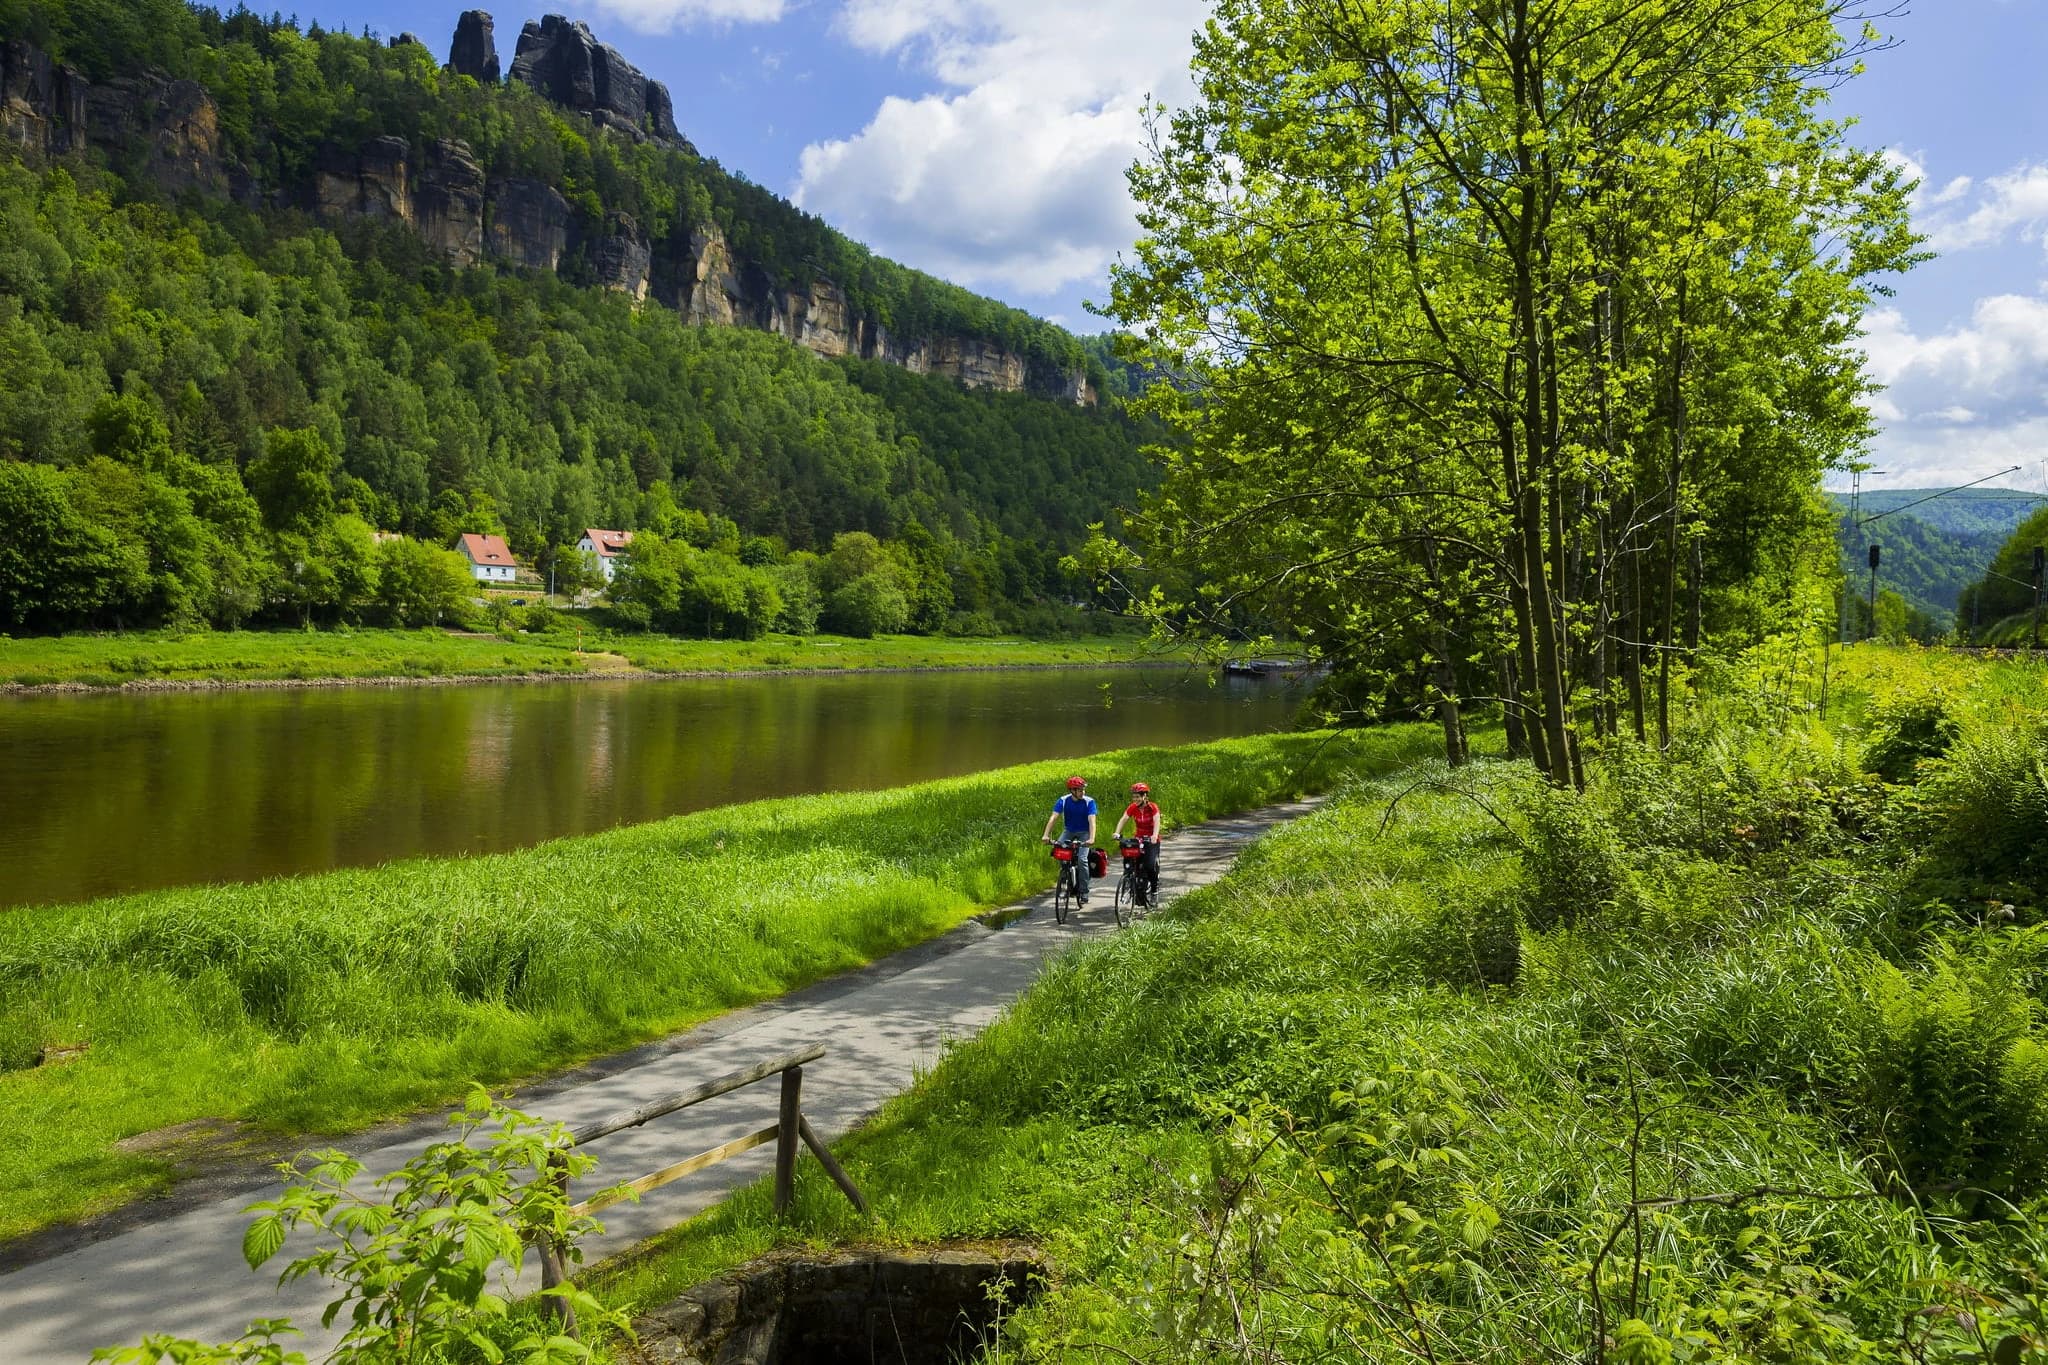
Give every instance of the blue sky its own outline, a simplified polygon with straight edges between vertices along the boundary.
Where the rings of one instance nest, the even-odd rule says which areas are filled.
[[[881,252],[1087,332],[1102,328],[1081,304],[1104,296],[1104,270],[1133,232],[1122,172],[1135,153],[1143,97],[1184,98],[1189,35],[1208,12],[1204,0],[563,0],[561,7],[670,88],[683,133],[726,166],[801,203]],[[2025,467],[2005,483],[2048,492],[2048,78],[2048,0],[1870,0],[1898,46],[1870,57],[1868,72],[1835,95],[1836,114],[1858,118],[1857,140],[1889,151],[1924,177],[1915,218],[1941,256],[1905,278],[1870,318],[1866,338],[1872,373],[1889,387],[1872,405],[1883,429],[1870,450],[1876,487],[1958,483],[2010,464]],[[410,29],[443,56],[462,4],[313,0],[299,18],[388,34]],[[501,59],[509,65],[521,25],[544,11],[494,10]]]

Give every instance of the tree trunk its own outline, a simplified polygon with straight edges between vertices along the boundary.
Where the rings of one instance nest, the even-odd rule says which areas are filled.
[[[1503,706],[1503,721],[1508,757],[1512,759],[1526,758],[1530,754],[1521,705],[1521,697],[1513,654],[1503,654],[1498,658],[1497,669]]]
[[[1435,710],[1444,732],[1447,765],[1455,768],[1464,766],[1469,759],[1460,706],[1456,694],[1457,682],[1454,668],[1449,658],[1449,642],[1441,629],[1433,629],[1431,635],[1431,647],[1434,655],[1433,678],[1436,693]]]

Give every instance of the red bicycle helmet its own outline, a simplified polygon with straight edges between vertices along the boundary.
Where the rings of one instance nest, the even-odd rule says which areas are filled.
[[[1086,784],[1084,779],[1079,776],[1071,776],[1066,780],[1066,785],[1069,790],[1078,790],[1084,788]]]
[[[1130,790],[1133,794],[1145,795],[1150,793],[1149,784],[1142,782],[1138,782],[1131,785]]]

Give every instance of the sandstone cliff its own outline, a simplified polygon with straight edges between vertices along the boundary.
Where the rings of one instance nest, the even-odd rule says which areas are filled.
[[[467,75],[484,85],[495,85],[501,80],[501,70],[494,39],[494,22],[491,14],[478,10],[470,10],[460,16],[451,47],[448,65],[457,75]]]
[[[651,136],[664,142],[681,143],[667,89],[632,66],[614,49],[598,41],[584,23],[550,14],[538,23],[528,22],[522,30],[510,72],[511,79],[527,84],[555,103],[588,116],[595,123],[636,139]]]
[[[1036,390],[1072,403],[1093,405],[1098,398],[1083,371],[1034,378],[1025,359],[988,340],[969,336],[894,337],[829,279],[779,284],[758,263],[738,257],[718,227],[707,223],[654,242],[634,220],[618,214],[587,222],[555,187],[532,179],[489,177],[465,143],[450,139],[418,143],[392,136],[321,148],[304,184],[262,185],[225,157],[216,107],[203,86],[154,74],[94,85],[26,43],[0,43],[0,137],[36,156],[62,156],[92,148],[140,155],[143,172],[167,191],[233,195],[252,207],[298,207],[327,222],[379,218],[408,226],[457,268],[497,262],[523,269],[575,272],[573,277],[678,311],[697,324],[765,329],[826,358],[855,356],[1002,391]],[[584,25],[551,16],[525,30],[510,75],[626,137],[660,139],[695,155],[676,132],[667,91],[596,40]],[[451,51],[450,68],[482,81],[497,79],[491,16],[472,10],[462,15]]]

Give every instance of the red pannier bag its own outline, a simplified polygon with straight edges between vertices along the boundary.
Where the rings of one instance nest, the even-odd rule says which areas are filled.
[[[1090,876],[1098,878],[1106,876],[1107,870],[1107,851],[1098,847],[1090,850]]]

